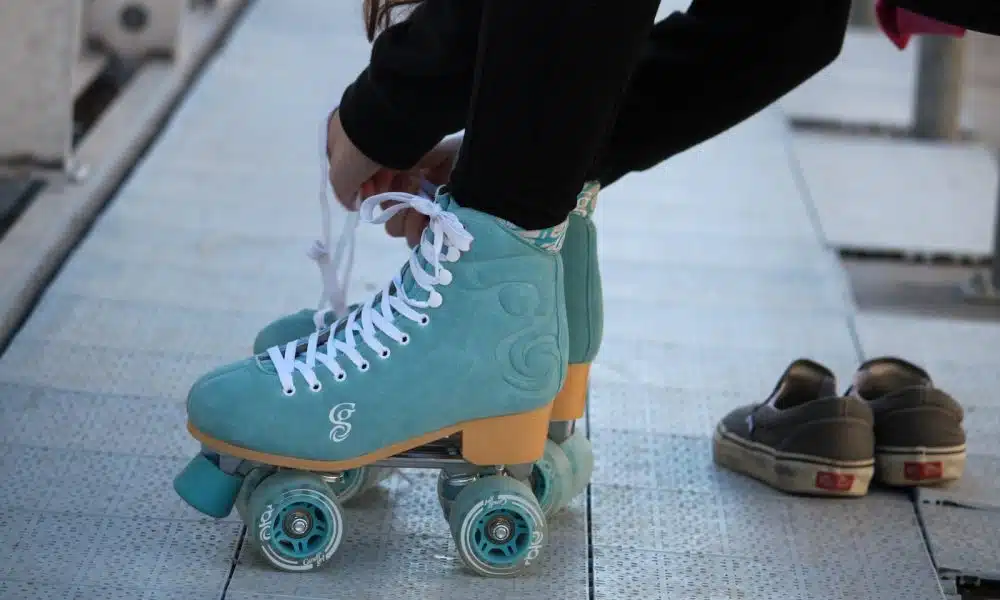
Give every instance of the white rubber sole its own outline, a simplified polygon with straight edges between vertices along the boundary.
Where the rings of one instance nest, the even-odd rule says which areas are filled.
[[[875,471],[875,459],[862,461],[835,461],[806,455],[778,452],[766,446],[749,441],[730,434],[725,428],[719,425],[714,434],[713,457],[715,463],[725,468],[754,478],[776,489],[795,494],[836,497],[863,497],[867,492]]]
[[[888,486],[901,487],[932,486],[956,480],[962,477],[966,461],[966,447],[963,445],[949,448],[876,448],[876,476],[880,482]]]

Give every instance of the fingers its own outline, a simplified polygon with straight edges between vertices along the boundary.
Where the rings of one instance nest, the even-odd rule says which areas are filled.
[[[424,229],[427,225],[429,218],[421,213],[411,209],[406,209],[392,216],[385,224],[385,229],[388,235],[395,238],[405,238],[410,247],[416,246],[419,242]],[[396,203],[392,202],[385,202],[381,204],[384,209]]]
[[[362,200],[375,195],[388,192],[398,192],[417,193],[420,188],[420,181],[419,176],[411,172],[401,172],[386,170],[384,169],[379,171],[362,185],[361,192]]]
[[[406,212],[405,210],[392,216],[385,224],[385,229],[388,235],[395,238],[403,237],[405,233],[404,226]],[[383,210],[384,210],[397,203],[388,201],[380,203]]]
[[[402,212],[404,216],[403,230],[407,243],[411,248],[418,245],[423,232],[429,221],[429,217],[415,210],[409,209]]]

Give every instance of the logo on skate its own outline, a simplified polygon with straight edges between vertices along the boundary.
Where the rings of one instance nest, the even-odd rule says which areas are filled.
[[[263,541],[269,541],[272,536],[272,520],[274,516],[274,506],[268,503],[258,522],[259,538]]]
[[[333,407],[329,414],[329,420],[333,425],[328,438],[335,443],[340,443],[347,439],[351,431],[352,427],[349,421],[355,411],[355,403],[342,403]]]

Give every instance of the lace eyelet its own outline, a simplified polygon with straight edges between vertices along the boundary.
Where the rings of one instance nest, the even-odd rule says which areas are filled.
[[[401,338],[399,342],[400,345],[406,345],[410,342],[410,338],[408,335],[404,334]]]
[[[295,395],[296,391],[296,390],[293,385],[293,387],[288,388],[284,388],[283,391],[284,395],[289,397]]]
[[[335,376],[335,380],[339,382],[345,381],[347,377],[345,373],[339,373]]]
[[[420,325],[425,326],[429,324],[430,318],[426,315],[421,315],[421,317],[419,323]]]
[[[390,350],[387,348],[380,353],[380,357],[383,359],[387,359],[390,355],[391,354]]]
[[[323,386],[321,382],[317,381],[314,385],[310,386],[310,390],[315,393],[321,391]]]
[[[367,362],[363,362],[359,367],[359,370],[362,372],[369,370],[370,364],[366,361]]]

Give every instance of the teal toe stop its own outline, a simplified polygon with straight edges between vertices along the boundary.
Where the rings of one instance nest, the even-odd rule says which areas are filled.
[[[174,489],[183,500],[199,512],[215,518],[225,518],[231,512],[243,481],[242,476],[226,474],[202,453],[194,458],[174,480]]]

